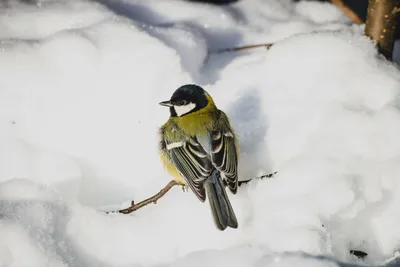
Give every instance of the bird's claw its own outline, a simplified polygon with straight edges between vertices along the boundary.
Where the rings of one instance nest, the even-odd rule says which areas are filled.
[[[188,192],[188,186],[186,185],[181,185],[183,193],[184,192]]]

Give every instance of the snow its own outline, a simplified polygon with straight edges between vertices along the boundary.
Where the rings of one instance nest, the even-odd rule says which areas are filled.
[[[10,1],[1,5],[0,39],[0,160],[0,266],[172,266],[320,266],[338,266],[394,264],[400,244],[400,188],[397,176],[400,170],[400,111],[399,107],[400,77],[398,67],[379,56],[370,41],[362,35],[362,26],[350,26],[346,17],[330,4],[307,1],[248,0],[225,6],[217,6],[173,0],[145,1],[112,0],[99,2],[48,0],[30,4]],[[129,215],[103,212],[127,207],[131,200],[140,201],[159,191],[171,179],[162,167],[157,154],[157,129],[170,115],[158,103],[169,98],[176,88],[187,83],[199,83],[212,95],[218,107],[228,113],[240,141],[240,176],[242,180],[278,171],[274,178],[254,181],[241,187],[237,195],[228,193],[239,222],[239,229],[219,232],[213,224],[208,205],[199,202],[193,194],[174,188],[155,205],[149,205]],[[249,51],[218,53],[218,49],[273,41],[271,49],[260,48]],[[367,252],[368,256],[362,261],[348,252],[354,249]]]

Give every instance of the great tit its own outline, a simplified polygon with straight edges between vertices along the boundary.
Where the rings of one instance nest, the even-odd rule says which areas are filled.
[[[163,106],[169,107],[170,115],[169,120],[159,129],[159,150],[161,158],[167,170],[179,182],[189,186],[200,201],[204,202],[208,197],[214,221],[218,229],[224,230],[228,227],[237,228],[238,223],[225,189],[224,182],[232,193],[236,194],[238,186],[238,150],[235,135],[230,125],[229,119],[225,113],[217,108],[211,96],[201,87],[193,84],[189,84],[178,87],[169,100],[158,103]]]

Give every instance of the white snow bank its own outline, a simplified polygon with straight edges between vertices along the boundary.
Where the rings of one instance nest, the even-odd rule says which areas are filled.
[[[215,266],[291,266],[295,261],[301,266],[336,266],[331,260],[298,254],[287,254],[277,255],[268,253],[265,249],[257,246],[241,245],[231,248],[216,250],[212,250],[214,243],[223,238],[223,234],[219,233],[219,239],[212,239],[214,228],[204,225],[201,233],[205,234],[204,229],[209,229],[210,233],[203,240],[194,234],[179,234],[187,231],[178,223],[177,228],[171,227],[171,222],[167,219],[162,222],[154,212],[146,214],[151,216],[132,217],[121,215],[107,215],[98,213],[78,205],[64,203],[56,198],[43,198],[38,192],[45,194],[51,194],[50,190],[26,180],[15,180],[0,184],[0,199],[4,198],[4,190],[12,186],[15,191],[14,197],[22,199],[0,201],[1,218],[0,239],[0,266],[98,266],[104,267],[111,266],[142,266],[138,263],[145,264],[158,263],[158,266],[201,266],[205,264]],[[193,250],[193,245],[189,248],[183,248],[186,244],[193,244],[192,239],[206,243],[198,245],[208,247],[207,249]],[[189,254],[174,261],[172,260],[183,253],[186,249],[197,251]],[[37,194],[36,198],[27,199],[25,194],[32,195]],[[149,222],[156,227],[148,227]],[[177,242],[183,246],[178,249]],[[167,223],[169,229],[164,228]],[[167,264],[165,260],[173,262]]]
[[[15,39],[32,40],[46,38],[60,31],[67,31],[87,27],[101,22],[111,17],[113,15],[100,7],[102,5],[97,5],[92,2],[79,0],[69,1],[51,1],[32,1],[32,4],[28,5],[22,1],[2,1],[0,4],[0,38],[5,39]]]
[[[47,1],[36,7],[19,4],[3,7],[2,12],[14,15],[0,21],[0,29],[6,29],[0,44],[0,153],[0,226],[0,265],[23,266],[31,259],[31,266],[134,266],[139,265],[194,266],[200,262],[248,266],[332,266],[337,264],[311,255],[322,255],[344,261],[356,261],[349,253],[350,248],[368,252],[366,263],[375,264],[391,256],[400,244],[398,191],[400,115],[397,103],[400,86],[399,71],[377,55],[370,41],[362,36],[359,28],[349,28],[344,24],[347,20],[330,5],[307,2],[253,0],[219,8],[178,1],[128,1],[124,5],[148,11],[140,14],[132,12],[133,21],[115,16],[100,5],[87,2]],[[156,205],[151,205],[130,215],[106,214],[97,210],[125,207],[130,200],[139,201],[156,192],[171,179],[160,164],[157,153],[157,128],[168,118],[168,112],[156,103],[166,99],[181,84],[200,81],[211,94],[219,107],[227,112],[239,136],[241,156],[240,177],[244,179],[278,170],[276,178],[244,185],[238,194],[230,197],[239,221],[240,229],[218,232],[213,225],[208,205],[200,203],[193,195],[174,188]],[[277,41],[270,51],[216,54],[211,52],[218,48],[264,41]],[[34,30],[30,31],[28,17],[36,20]],[[15,22],[15,31],[9,26]]]
[[[143,162],[144,157],[149,162],[157,162],[159,156],[155,154],[157,125],[161,123],[168,115],[154,110],[166,111],[153,103],[154,99],[167,97],[171,93],[163,88],[174,88],[189,81],[187,74],[183,73],[176,53],[156,39],[143,32],[134,25],[117,18],[111,20],[108,12],[98,9],[97,16],[102,16],[104,21],[83,28],[58,31],[46,39],[34,41],[15,40],[3,42],[0,57],[0,69],[3,74],[0,79],[1,89],[1,142],[7,149],[1,149],[1,159],[6,163],[1,169],[0,179],[5,180],[14,177],[26,177],[52,185],[60,189],[59,193],[72,197],[77,195],[82,204],[101,205],[119,202],[135,196],[143,197],[151,192],[139,186],[149,184],[160,185],[164,182],[158,175],[163,172],[161,165],[149,169]],[[70,10],[65,8],[65,14],[75,14]],[[134,179],[139,172],[141,179]],[[90,7],[94,13],[96,5]]]
[[[327,258],[320,257],[320,258],[298,253],[271,254],[267,254],[258,248],[246,246],[241,246],[232,249],[213,251],[203,251],[190,254],[184,258],[177,261],[170,265],[172,267],[182,267],[186,266],[199,267],[203,266],[238,267],[246,266],[251,267],[287,267],[291,266],[308,267],[336,267],[341,265]]]
[[[397,106],[400,87],[400,75],[396,68],[379,57],[368,39],[359,35],[359,29],[345,31],[309,34],[295,37],[279,42],[266,53],[258,53],[251,56],[239,58],[224,70],[219,83],[210,91],[221,101],[225,92],[234,88],[235,100],[225,105],[236,125],[240,136],[245,136],[245,145],[261,142],[260,155],[270,161],[264,161],[264,166],[272,165],[272,169],[279,171],[275,179],[252,184],[250,194],[254,213],[251,225],[256,239],[274,251],[302,250],[312,253],[329,253],[346,260],[349,248],[358,248],[369,253],[369,259],[376,260],[383,256],[389,256],[398,249],[400,236],[395,227],[400,215],[397,197],[399,190],[397,174],[400,170],[400,144],[397,140],[400,133],[400,113]],[[256,110],[261,111],[267,119],[253,121],[255,128],[248,127]],[[253,102],[252,108],[246,117],[247,110],[237,111],[251,98]],[[248,168],[254,159],[245,155],[241,162]],[[265,131],[266,135],[256,135],[253,130]]]
[[[118,13],[138,21],[148,33],[159,38],[168,45],[176,49],[181,58],[182,64],[196,82],[205,83],[214,82],[213,78],[225,64],[211,68],[202,65],[208,59],[206,51],[213,52],[223,48],[252,44],[273,42],[294,34],[309,32],[316,30],[339,29],[344,28],[349,20],[333,5],[309,1],[300,2],[296,4],[289,0],[269,0],[265,1],[255,0],[238,1],[237,3],[225,6],[219,6],[176,0],[159,0],[155,1],[139,0],[134,1],[126,0],[98,0],[113,9]],[[206,71],[207,75],[197,73],[201,70]],[[221,57],[224,63],[225,57]]]

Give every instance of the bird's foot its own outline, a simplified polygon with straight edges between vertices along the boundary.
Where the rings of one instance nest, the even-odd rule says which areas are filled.
[[[184,192],[188,192],[188,186],[186,185],[181,185],[183,193]]]
[[[175,181],[179,187],[180,185],[181,187],[183,192],[188,192],[188,185],[181,181],[179,181],[175,180]]]

